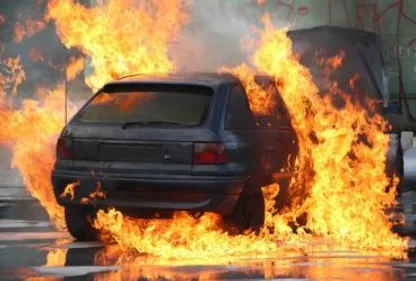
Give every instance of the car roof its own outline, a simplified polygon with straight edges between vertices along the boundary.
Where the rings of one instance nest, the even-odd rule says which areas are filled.
[[[354,28],[336,26],[322,25],[320,26],[316,26],[309,28],[296,29],[288,31],[287,33],[290,38],[297,36],[301,36],[310,35],[318,33],[328,33],[335,34],[339,36],[360,37],[370,37],[375,40],[378,38],[377,34],[373,32],[369,31],[365,31],[360,29]]]
[[[205,86],[215,88],[222,84],[239,82],[238,78],[230,74],[210,73],[174,73],[170,74],[157,74],[145,75],[135,74],[123,77],[117,80],[108,83],[105,85],[111,85],[138,84],[167,84],[184,85],[188,85]]]

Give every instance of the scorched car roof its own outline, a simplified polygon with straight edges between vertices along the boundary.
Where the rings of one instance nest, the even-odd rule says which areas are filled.
[[[163,84],[194,85],[203,86],[216,87],[222,84],[229,83],[238,82],[239,80],[234,76],[229,74],[207,73],[180,73],[176,74],[165,74],[143,75],[132,75],[121,78],[117,80],[106,84],[109,85],[132,84],[133,83],[159,84]]]

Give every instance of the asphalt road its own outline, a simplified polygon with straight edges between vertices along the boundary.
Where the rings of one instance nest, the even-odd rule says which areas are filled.
[[[46,214],[36,201],[26,194],[18,175],[4,166],[0,171],[0,181],[4,177],[3,185],[0,185],[0,280],[50,281],[61,280],[94,280],[98,281],[123,280],[268,280],[370,280],[385,281],[416,280],[416,250],[409,250],[407,260],[395,260],[377,255],[369,256],[353,252],[332,250],[310,252],[293,256],[253,260],[236,260],[229,262],[212,261],[195,265],[177,264],[159,265],[131,262],[118,264],[114,261],[100,259],[106,248],[100,244],[91,242],[86,243],[74,242],[66,232],[58,232],[53,229]],[[416,193],[408,192],[400,199],[406,218],[406,224],[403,230],[412,235],[416,234]],[[411,245],[416,245],[412,239]]]

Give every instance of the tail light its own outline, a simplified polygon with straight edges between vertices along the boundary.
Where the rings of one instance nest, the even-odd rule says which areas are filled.
[[[57,144],[57,149],[56,153],[57,155],[57,159],[64,160],[68,160],[72,159],[72,143],[70,139],[60,138],[59,137]]]
[[[200,165],[221,164],[225,164],[229,162],[229,158],[223,143],[194,143],[193,150],[193,164]]]

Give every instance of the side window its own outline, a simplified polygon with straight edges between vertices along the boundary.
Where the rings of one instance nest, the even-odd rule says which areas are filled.
[[[244,88],[240,85],[234,85],[231,90],[229,96],[227,107],[226,117],[225,122],[225,128],[232,130],[252,130],[255,126],[255,121],[252,113],[250,109],[249,105]]]

